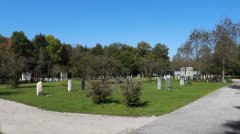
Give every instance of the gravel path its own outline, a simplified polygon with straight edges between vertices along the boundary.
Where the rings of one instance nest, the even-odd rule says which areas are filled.
[[[98,115],[83,114],[73,113],[64,113],[56,112],[41,110],[37,108],[14,102],[0,99],[0,130],[5,134],[110,134],[125,133],[129,132],[133,129],[139,128],[139,127],[144,125],[152,121],[158,117],[137,117],[139,118],[129,117],[110,116]]]
[[[131,134],[240,134],[240,85],[239,81],[235,81],[235,84],[227,87],[222,88],[194,102],[184,107],[169,114],[162,116],[150,123],[131,132]]]

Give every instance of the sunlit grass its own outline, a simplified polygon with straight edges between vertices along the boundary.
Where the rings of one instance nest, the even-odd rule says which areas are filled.
[[[25,84],[21,84],[19,88],[13,89],[10,88],[6,85],[0,85],[0,98],[20,102],[29,105],[38,107],[42,109],[63,112],[89,113],[96,114],[116,115],[135,116],[141,116],[162,115],[168,113],[177,109],[192,102],[213,91],[223,86],[223,83],[192,83],[192,85],[188,85],[181,87],[179,85],[179,81],[173,81],[172,86],[173,90],[164,90],[158,91],[155,81],[146,81],[142,82],[143,89],[142,94],[141,100],[142,102],[140,106],[135,108],[130,108],[125,105],[121,96],[121,93],[117,85],[113,84],[112,87],[114,91],[111,99],[107,103],[101,104],[96,104],[92,103],[91,98],[87,97],[86,92],[81,90],[80,89],[80,80],[73,80],[73,89],[72,93],[67,91],[67,82],[47,82],[43,83],[43,90],[46,95],[40,96],[36,96],[36,83]],[[165,86],[165,80],[161,83]]]

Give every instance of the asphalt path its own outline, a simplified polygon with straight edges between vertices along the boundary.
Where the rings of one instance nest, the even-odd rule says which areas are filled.
[[[173,112],[159,117],[155,120],[129,133],[132,134],[240,134],[240,85],[239,80],[235,80],[234,84],[220,89],[194,102]]]

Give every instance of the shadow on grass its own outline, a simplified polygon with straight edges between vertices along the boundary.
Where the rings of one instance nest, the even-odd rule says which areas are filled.
[[[3,91],[5,92],[0,92],[0,96],[5,96],[16,95],[24,93],[20,91],[15,92],[17,91]]]
[[[39,95],[41,96],[45,96],[48,97],[53,96],[53,92],[43,92]]]
[[[237,89],[240,90],[240,85],[234,85],[236,84],[232,85],[229,85],[228,87],[233,89]]]
[[[149,103],[148,101],[143,101],[138,105],[136,106],[139,107],[146,107],[150,104]]]
[[[36,88],[36,85],[22,85],[16,88],[22,89],[20,88]],[[58,87],[60,86],[48,85],[43,85],[43,89],[45,87]]]
[[[229,121],[226,123],[222,125],[225,127],[233,129],[231,130],[233,131],[227,131],[223,133],[226,134],[240,134],[240,120],[236,121]],[[240,109],[240,106],[234,106],[235,108]]]
[[[37,86],[29,85],[25,85],[27,86],[22,86],[16,87],[20,89],[23,88],[35,88]]]
[[[120,100],[114,99],[109,99],[111,98],[107,99],[103,102],[101,103],[104,104],[112,104],[110,103],[120,104],[122,102]]]

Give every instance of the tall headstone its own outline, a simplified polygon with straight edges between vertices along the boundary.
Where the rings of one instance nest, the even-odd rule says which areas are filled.
[[[181,77],[180,80],[180,86],[184,86],[184,77]]]
[[[42,82],[41,81],[37,83],[36,87],[37,95],[40,95],[42,92]]]
[[[171,81],[168,77],[166,80],[166,89],[169,90],[171,89]]]
[[[72,91],[72,82],[70,78],[68,81],[68,91]]]
[[[160,90],[161,90],[161,77],[157,77],[157,89]]]

